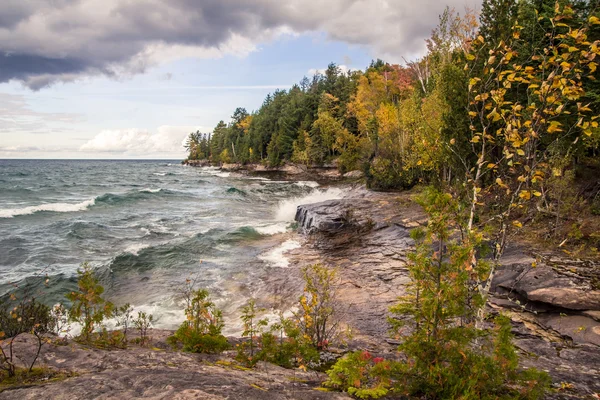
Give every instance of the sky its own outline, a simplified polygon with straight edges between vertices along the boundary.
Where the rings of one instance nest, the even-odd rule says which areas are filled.
[[[194,131],[209,132],[221,120],[228,121],[236,107],[244,107],[250,112],[259,108],[265,96],[277,89],[288,89],[304,76],[310,76],[333,62],[348,70],[364,69],[374,58],[396,63],[417,58],[425,53],[425,42],[447,4],[462,13],[468,7],[478,10],[480,0],[57,0],[0,0],[0,158],[182,159],[186,156],[182,144],[188,133]]]

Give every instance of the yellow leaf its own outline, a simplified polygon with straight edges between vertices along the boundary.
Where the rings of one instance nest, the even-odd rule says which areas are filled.
[[[480,139],[480,137],[478,136],[474,136],[471,140],[472,143],[479,143]]]
[[[466,59],[470,61],[474,60],[476,58],[472,53],[471,55],[470,53],[466,55]]]
[[[524,200],[529,200],[531,198],[531,194],[530,192],[526,190],[522,190],[519,194],[519,197]]]
[[[521,222],[517,220],[514,220],[512,224],[516,227],[521,228],[523,226]]]
[[[598,64],[594,62],[590,62],[588,65],[588,66],[590,70],[590,72],[594,73],[596,71],[597,67]]]
[[[556,121],[552,121],[547,129],[548,133],[560,132],[563,130],[559,128],[561,124],[560,122]]]
[[[541,192],[537,191],[533,191],[533,195],[537,197],[539,197],[543,194]]]
[[[521,149],[517,149],[517,154],[521,156],[524,156],[525,154],[525,152]]]
[[[600,19],[598,17],[594,16],[590,16],[589,21],[590,24],[600,24]]]

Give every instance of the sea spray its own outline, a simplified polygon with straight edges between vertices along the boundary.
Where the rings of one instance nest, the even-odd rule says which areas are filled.
[[[329,200],[340,199],[344,197],[345,191],[339,188],[329,188],[325,190],[316,190],[307,195],[281,201],[276,212],[276,219],[280,221],[293,221],[296,214],[297,208],[300,205],[311,204]]]
[[[301,247],[301,244],[295,240],[289,239],[283,243],[279,246],[259,256],[260,259],[268,263],[269,265],[274,267],[285,268],[289,267],[289,261],[285,254],[287,252]]]

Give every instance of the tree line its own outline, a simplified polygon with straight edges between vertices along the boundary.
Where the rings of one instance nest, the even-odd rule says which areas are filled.
[[[440,180],[450,182],[466,173],[463,159],[470,150],[472,119],[470,112],[469,84],[472,80],[485,78],[505,87],[505,100],[527,104],[531,103],[530,93],[518,85],[506,87],[504,77],[491,74],[487,58],[470,59],[470,51],[477,45],[481,54],[496,51],[498,47],[517,41],[513,36],[513,26],[519,25],[520,38],[510,61],[512,65],[527,68],[545,47],[558,30],[567,28],[553,25],[542,18],[552,16],[555,10],[555,0],[494,1],[485,1],[478,21],[474,12],[468,10],[462,15],[449,8],[442,11],[438,24],[427,41],[427,54],[419,59],[396,65],[377,60],[363,71],[344,71],[333,63],[322,73],[303,79],[289,90],[278,90],[267,96],[259,109],[251,113],[243,108],[237,108],[228,123],[221,120],[210,134],[191,133],[186,144],[190,159],[205,159],[215,163],[264,163],[274,167],[289,162],[314,166],[335,163],[341,172],[360,170],[365,172],[370,187],[385,189],[410,187],[417,182]],[[584,139],[572,145],[578,130],[574,129],[547,149],[557,155],[567,153],[578,160],[595,156],[600,142],[600,132],[593,123]],[[575,1],[571,18],[562,24],[574,28],[586,23],[597,7],[593,1]],[[598,81],[585,78],[581,88],[585,93],[579,101],[586,104],[594,113],[598,114]],[[578,114],[563,112],[556,122],[569,124]],[[587,35],[592,42],[598,38],[598,27],[593,23]],[[496,129],[501,121],[494,121],[488,129]]]

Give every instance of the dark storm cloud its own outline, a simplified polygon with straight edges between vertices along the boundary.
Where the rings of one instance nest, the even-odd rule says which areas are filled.
[[[375,57],[397,58],[413,55],[423,50],[423,41],[429,34],[444,6],[437,0],[296,0],[27,0],[1,0],[0,5],[0,83],[16,79],[35,90],[57,81],[70,81],[86,75],[101,74],[117,76],[142,72],[149,66],[180,56],[217,57],[225,53],[246,54],[254,49],[252,45],[272,38],[282,31],[301,33],[318,31],[327,33],[331,39],[369,47]],[[479,0],[447,0],[461,10],[466,1],[472,4]]]

